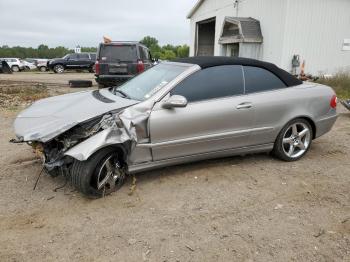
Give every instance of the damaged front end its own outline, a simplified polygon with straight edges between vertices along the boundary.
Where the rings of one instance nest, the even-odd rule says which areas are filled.
[[[122,125],[117,115],[110,113],[112,114],[107,114],[77,125],[58,136],[46,142],[36,141],[28,141],[27,143],[32,147],[35,154],[42,159],[45,170],[52,176],[56,176],[60,174],[69,167],[73,160],[74,159],[64,154],[70,149],[101,131],[115,126]],[[15,143],[22,142],[19,140],[14,140]]]
[[[69,174],[69,169],[74,160],[84,161],[100,149],[110,146],[116,146],[123,151],[123,163],[128,162],[128,158],[138,142],[149,142],[147,123],[154,102],[143,102],[122,110],[117,110],[78,124],[59,135],[47,141],[34,140],[32,141],[25,141],[21,138],[11,141],[15,143],[22,142],[26,142],[32,147],[35,154],[42,159],[44,167],[48,174],[54,177],[61,174],[65,175]]]

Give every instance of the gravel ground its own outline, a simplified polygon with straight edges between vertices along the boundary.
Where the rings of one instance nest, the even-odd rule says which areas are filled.
[[[297,162],[287,163],[279,161],[266,154],[227,158],[165,168],[136,175],[136,188],[131,177],[120,191],[102,199],[90,200],[83,197],[68,185],[56,191],[54,189],[64,184],[64,179],[44,176],[40,179],[37,189],[33,192],[33,186],[42,167],[27,145],[7,143],[13,136],[12,123],[19,109],[0,110],[0,209],[0,261],[350,261],[350,112],[340,107],[340,116],[331,132],[313,142],[312,148],[305,158]],[[9,83],[31,85],[38,83],[53,84],[51,94],[71,91],[64,86],[69,79],[91,79],[93,74],[44,74],[19,73],[11,75],[0,75],[0,83]]]

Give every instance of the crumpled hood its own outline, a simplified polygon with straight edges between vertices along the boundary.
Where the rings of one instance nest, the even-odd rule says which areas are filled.
[[[46,142],[59,135],[78,124],[111,111],[117,111],[137,103],[140,101],[121,98],[110,93],[106,88],[102,90],[88,91],[62,95],[40,100],[32,104],[31,106],[20,113],[15,120],[14,125],[15,133],[18,138],[24,141],[37,141]]]

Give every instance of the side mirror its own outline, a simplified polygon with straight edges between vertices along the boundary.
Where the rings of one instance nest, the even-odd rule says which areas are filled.
[[[162,107],[166,109],[179,108],[188,106],[187,105],[187,99],[185,97],[178,95],[173,95],[166,101],[162,104]]]

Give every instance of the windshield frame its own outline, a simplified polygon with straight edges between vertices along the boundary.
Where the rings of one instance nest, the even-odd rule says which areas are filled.
[[[175,66],[183,67],[184,69],[181,73],[176,76],[158,90],[153,93],[148,97],[141,100],[137,98],[128,95],[128,97],[124,97],[122,98],[130,99],[142,102],[150,99],[155,97],[159,97],[159,94],[163,94],[164,90],[168,90],[169,89],[164,95],[169,92],[174,85],[172,84],[176,83],[177,84],[194,72],[201,69],[198,65],[185,63],[171,62],[161,62],[160,64],[170,65]],[[110,93],[114,95],[118,96],[120,95],[117,95],[115,90],[117,90],[126,84],[133,79],[139,76],[148,71],[146,71],[142,73],[129,80],[122,85],[121,86],[113,87],[109,88]],[[156,100],[160,99],[161,98],[156,98]],[[156,86],[152,89],[156,88]],[[168,87],[171,86],[171,88]]]

